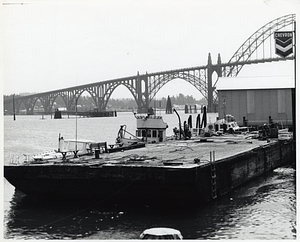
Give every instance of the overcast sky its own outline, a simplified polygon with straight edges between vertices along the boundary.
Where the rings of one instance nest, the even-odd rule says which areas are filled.
[[[216,63],[219,52],[223,63],[227,62],[244,41],[265,24],[284,15],[296,13],[300,7],[300,0],[162,0],[140,1],[136,0],[62,1],[10,1],[2,0],[3,72],[3,90],[6,95],[25,92],[42,92],[117,78],[141,74],[187,67],[202,66],[207,64],[208,53],[211,53],[213,63]],[[293,75],[293,60],[276,64],[262,64],[243,68],[240,76],[257,75]],[[181,93],[192,95],[199,95],[198,91],[187,82],[175,80],[165,85],[157,95],[159,97]],[[130,92],[124,87],[118,87],[113,95],[114,98],[121,97],[131,97]]]

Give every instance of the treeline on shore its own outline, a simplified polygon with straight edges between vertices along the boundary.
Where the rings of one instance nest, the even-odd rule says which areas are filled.
[[[199,99],[201,100],[196,100],[193,96],[189,95],[184,95],[180,93],[178,95],[174,96],[170,96],[171,104],[174,105],[195,105],[197,104],[202,105],[206,105],[207,102],[205,98]],[[128,98],[124,98],[120,99],[110,99],[108,102],[108,108],[111,109],[135,109],[137,108],[137,104],[134,99]],[[156,108],[161,108],[165,109],[166,107],[167,102],[167,98],[164,97],[159,99],[155,99],[151,101],[150,106]]]
[[[136,101],[132,98],[117,98],[119,99],[110,98],[107,105],[107,110],[128,110],[137,109],[137,105]],[[197,100],[191,95],[184,95],[180,93],[175,96],[170,96],[171,104],[174,105],[206,105],[207,103],[206,99],[204,98]],[[96,107],[94,100],[91,96],[80,96],[77,103],[78,107],[81,111],[85,111],[92,110]],[[159,99],[153,98],[155,99],[151,101],[150,106],[154,108],[160,108],[165,109],[166,107],[168,97],[164,97]],[[62,98],[59,95],[55,100],[53,105],[53,109],[62,108],[66,107],[66,106]],[[38,109],[42,108],[42,104],[38,99],[35,105],[35,108]],[[12,95],[6,96],[4,94],[4,100],[13,98]],[[15,95],[15,97],[22,96],[24,95]]]

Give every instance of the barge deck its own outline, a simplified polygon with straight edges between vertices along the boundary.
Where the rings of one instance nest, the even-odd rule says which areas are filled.
[[[57,197],[95,197],[101,200],[110,200],[151,202],[172,202],[176,201],[185,202],[211,201],[252,179],[287,163],[294,159],[295,145],[293,141],[280,141],[273,139],[266,141],[261,141],[257,139],[249,139],[244,135],[234,135],[228,134],[220,137],[194,138],[190,140],[171,140],[154,144],[147,144],[146,147],[111,153],[102,153],[99,157],[85,156],[65,160],[59,159],[44,161],[5,165],[4,170],[4,176],[14,187],[27,195]]]

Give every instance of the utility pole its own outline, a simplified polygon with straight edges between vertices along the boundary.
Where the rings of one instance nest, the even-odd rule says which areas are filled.
[[[15,121],[16,120],[15,111],[15,94],[13,94],[13,120]]]

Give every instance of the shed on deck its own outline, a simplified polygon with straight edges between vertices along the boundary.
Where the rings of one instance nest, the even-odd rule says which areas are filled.
[[[294,88],[294,81],[293,76],[278,76],[274,77],[269,76],[267,77],[220,77],[217,86],[219,102],[218,112],[219,114],[219,118],[223,118],[225,114],[230,114],[234,116],[239,125],[244,126],[262,125],[270,121],[277,122],[285,126],[292,126],[292,88]]]

